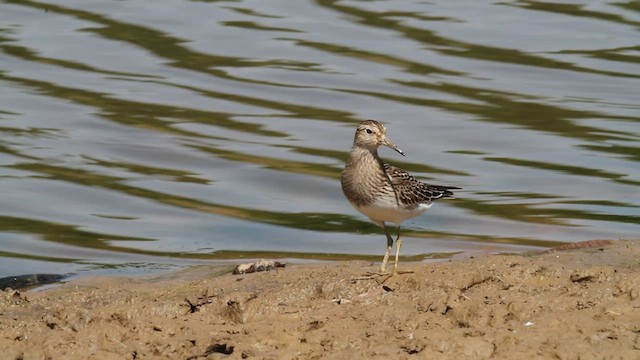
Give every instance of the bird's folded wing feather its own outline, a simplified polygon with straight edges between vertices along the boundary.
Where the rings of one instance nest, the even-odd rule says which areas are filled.
[[[419,204],[428,203],[441,198],[453,198],[453,194],[449,189],[459,189],[456,187],[426,184],[421,182],[407,172],[398,168],[385,163],[384,166],[385,171],[392,183],[400,202],[406,205],[413,205],[418,206]]]

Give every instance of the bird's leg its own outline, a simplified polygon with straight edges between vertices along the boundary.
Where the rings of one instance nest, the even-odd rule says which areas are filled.
[[[385,223],[383,221],[382,224],[385,234],[387,238],[387,246],[386,250],[381,267],[381,273],[385,273],[386,264],[388,260],[391,250],[393,246],[393,239],[390,235]],[[396,263],[397,261],[397,256],[396,258]]]
[[[399,258],[400,251],[402,244],[401,233],[401,229],[399,225],[397,228],[396,248],[396,252],[394,268],[393,274],[397,273]]]
[[[352,279],[353,281],[366,280],[371,280],[375,279],[380,285],[393,276],[393,274],[386,273],[386,266],[394,242],[384,222],[380,222],[380,223],[384,230],[387,238],[387,248],[382,263],[380,273],[373,273],[369,272],[362,276],[357,278]],[[396,256],[396,264],[397,262],[397,254]],[[380,277],[384,277],[381,280]],[[395,268],[394,271],[395,274]]]
[[[398,273],[402,274],[409,273],[413,273],[413,271],[405,271],[399,272],[398,269],[399,257],[400,251],[402,244],[401,233],[401,229],[399,225],[397,228],[396,250],[396,252],[395,261],[393,274],[398,274]]]

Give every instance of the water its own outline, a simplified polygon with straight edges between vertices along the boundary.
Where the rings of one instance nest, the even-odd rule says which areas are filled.
[[[520,251],[591,239],[639,238],[640,230],[640,6],[638,2],[438,1],[197,1],[173,0],[112,2],[108,1],[63,0],[50,2],[0,1],[0,276],[39,272],[70,273],[136,274],[170,270],[201,263],[236,262],[238,258],[281,257],[292,259],[380,259],[386,242],[380,230],[350,207],[340,191],[339,176],[358,121],[371,118],[385,122],[389,137],[407,153],[406,158],[382,148],[381,157],[428,182],[464,187],[455,200],[437,203],[426,215],[406,222],[403,253],[408,261],[448,257],[459,253]]]

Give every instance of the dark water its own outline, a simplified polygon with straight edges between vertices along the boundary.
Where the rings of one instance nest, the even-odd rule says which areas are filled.
[[[338,179],[353,138],[354,123],[370,117],[386,123],[390,138],[406,152],[406,158],[384,148],[380,155],[428,182],[464,187],[456,200],[438,203],[426,215],[407,222],[404,255],[415,260],[481,251],[518,251],[583,240],[640,236],[640,1],[543,2],[535,1],[224,1],[98,1],[2,1],[0,9],[0,276],[39,272],[145,273],[241,257],[274,257],[329,259],[379,259],[386,245],[381,231],[350,207],[342,195]]]

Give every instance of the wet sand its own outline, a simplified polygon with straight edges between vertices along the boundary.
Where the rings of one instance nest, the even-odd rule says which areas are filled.
[[[167,277],[145,279],[101,278],[77,279],[58,287],[41,291],[0,291],[0,344],[3,359],[329,359],[627,359],[640,359],[640,241],[614,241],[609,243],[593,243],[593,247],[523,255],[487,255],[471,259],[430,264],[402,263],[402,269],[415,271],[389,278],[359,279],[364,274],[378,269],[379,264],[356,262],[292,265],[272,271],[232,276],[231,268],[199,267]]]

